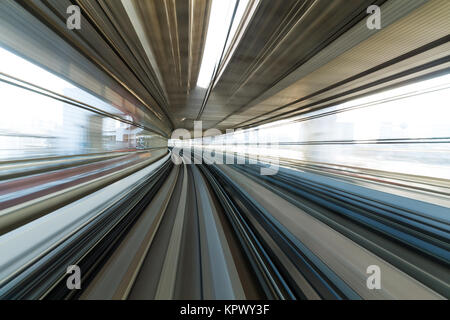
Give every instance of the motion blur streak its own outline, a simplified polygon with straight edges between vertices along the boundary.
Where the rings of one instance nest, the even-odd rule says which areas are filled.
[[[191,300],[214,299],[310,299],[314,300],[375,299],[448,299],[450,295],[450,4],[449,0],[229,0],[94,0],[1,0],[0,9],[0,299],[169,299]],[[67,28],[68,6],[80,8],[79,28]],[[376,18],[366,10],[373,5],[380,7],[380,29],[368,28],[367,20]],[[80,288],[70,284],[74,265],[80,268]]]

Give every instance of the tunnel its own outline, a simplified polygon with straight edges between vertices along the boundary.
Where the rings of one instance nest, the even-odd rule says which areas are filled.
[[[276,300],[448,300],[450,290],[450,0],[0,0],[0,300],[98,300],[191,301],[173,311],[178,316],[265,315]],[[201,301],[234,301],[238,304],[208,309]],[[245,301],[269,301],[247,305]]]

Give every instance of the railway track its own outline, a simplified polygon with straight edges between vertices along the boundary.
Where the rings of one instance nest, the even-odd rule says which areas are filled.
[[[400,207],[393,204],[395,197],[384,198],[381,192],[358,194],[358,186],[326,178],[284,167],[275,176],[260,176],[259,171],[264,164],[248,165],[193,165],[185,156],[181,165],[173,165],[168,155],[142,170],[132,174],[126,187],[117,185],[119,181],[107,187],[119,194],[92,211],[89,216],[77,219],[79,225],[67,222],[58,229],[58,236],[51,240],[43,238],[31,255],[26,247],[16,255],[1,258],[0,299],[154,299],[158,300],[251,299],[441,299],[450,297],[448,271],[448,221],[434,209],[434,217],[420,212],[424,207],[409,208],[407,200]],[[111,165],[133,160],[133,156],[122,155],[111,159],[61,171],[69,178],[72,171],[102,166],[105,171]],[[68,265],[78,265],[82,272],[82,290],[69,290],[66,284]],[[377,265],[382,271],[382,286],[380,290],[370,290],[367,286],[367,267]],[[8,244],[22,239],[20,233],[14,231],[0,237],[0,252],[7,253]],[[44,218],[49,227],[57,224],[52,212],[32,223],[35,233],[42,232],[44,223],[38,224]],[[83,203],[82,199],[59,209],[64,215]],[[33,188],[33,179],[42,178],[40,174],[23,177],[30,183],[23,188]],[[60,174],[44,173],[44,177],[57,178]]]

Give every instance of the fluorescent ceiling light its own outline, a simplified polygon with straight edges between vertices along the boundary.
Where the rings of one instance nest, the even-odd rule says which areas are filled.
[[[209,22],[207,35],[203,57],[198,80],[197,86],[203,88],[207,88],[211,81],[215,67],[219,62],[220,56],[222,52],[230,25],[235,5],[237,0],[231,0],[227,1],[221,0],[213,0],[212,5]],[[249,0],[241,0],[239,4],[231,30],[225,51],[227,50],[247,7]]]

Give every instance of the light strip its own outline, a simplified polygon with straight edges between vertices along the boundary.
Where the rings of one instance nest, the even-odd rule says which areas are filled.
[[[199,75],[197,86],[203,88],[208,88],[211,81],[214,70],[218,62],[219,56],[223,48],[231,21],[234,7],[236,3],[236,0],[225,1],[223,0],[213,0],[212,5],[209,22],[207,35],[203,57]],[[249,0],[241,0],[239,4],[229,38],[230,40],[234,38],[235,34],[238,29],[238,26],[245,13]],[[232,42],[228,40],[225,50],[226,51]]]

